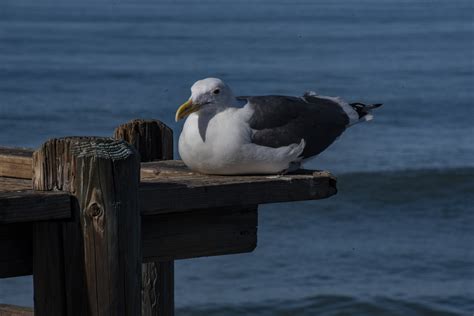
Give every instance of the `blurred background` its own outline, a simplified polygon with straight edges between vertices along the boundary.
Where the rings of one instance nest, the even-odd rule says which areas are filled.
[[[326,200],[262,206],[259,213],[259,244],[254,253],[179,261],[176,265],[176,315],[472,315],[474,310],[474,155],[473,97],[474,77],[474,6],[472,0],[357,0],[320,1],[302,0],[220,1],[214,0],[192,1],[64,1],[2,0],[0,4],[0,145],[36,147],[48,138],[70,135],[111,135],[115,126],[135,118],[158,118],[174,129],[176,141],[182,126],[174,122],[174,111],[190,96],[189,88],[196,80],[211,76],[221,78],[232,87],[236,95],[282,94],[299,95],[310,89],[324,95],[338,95],[350,101],[384,103],[371,122],[353,127],[307,167],[329,170],[338,177],[339,194]],[[32,282],[30,277],[0,279],[0,303],[32,305]]]

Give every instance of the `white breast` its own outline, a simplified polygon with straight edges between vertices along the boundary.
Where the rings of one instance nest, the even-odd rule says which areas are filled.
[[[249,142],[250,132],[246,124],[241,124],[242,120],[239,115],[243,114],[234,108],[229,108],[212,117],[209,121],[205,130],[205,135],[201,135],[199,128],[199,115],[193,112],[187,119],[183,128],[179,141],[179,149],[180,155],[184,162],[192,169],[204,172],[210,169],[215,170],[225,168],[235,160],[239,153],[242,144]]]
[[[193,113],[187,118],[179,139],[179,151],[181,158],[190,169],[209,174],[243,174],[258,173],[262,174],[277,173],[288,168],[290,162],[297,160],[304,148],[304,142],[279,148],[272,148],[251,144],[251,130],[247,123],[252,111],[247,107],[243,108],[228,108],[218,113],[209,120],[203,139],[199,130],[199,113]]]

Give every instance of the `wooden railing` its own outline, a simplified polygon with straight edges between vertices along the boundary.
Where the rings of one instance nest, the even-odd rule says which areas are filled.
[[[37,150],[0,148],[0,278],[34,274],[34,315],[174,315],[174,260],[180,259],[248,252],[252,251],[257,245],[258,204],[327,198],[336,193],[336,180],[327,172],[304,170],[295,174],[280,176],[213,176],[197,174],[187,169],[181,161],[169,160],[173,158],[173,132],[160,121],[135,120],[116,129],[115,138],[79,137],[53,139],[46,142]],[[28,315],[28,309],[0,304],[0,315]]]

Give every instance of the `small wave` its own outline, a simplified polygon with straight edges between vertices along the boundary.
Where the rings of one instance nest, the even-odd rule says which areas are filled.
[[[216,304],[203,306],[179,308],[177,310],[177,314],[183,316],[222,316],[245,315],[272,316],[311,316],[315,315],[326,316],[340,316],[344,315],[357,316],[366,316],[370,315],[383,316],[456,316],[465,314],[465,311],[454,309],[448,306],[440,306],[435,302],[427,300],[422,300],[415,302],[407,300],[379,297],[368,299],[361,299],[349,296],[333,295],[324,295],[293,301],[272,301],[256,304],[228,305],[218,305]]]

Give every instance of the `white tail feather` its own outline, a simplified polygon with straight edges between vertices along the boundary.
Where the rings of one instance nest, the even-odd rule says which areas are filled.
[[[364,116],[361,120],[362,121],[369,121],[373,119],[375,117],[371,114],[368,114]]]

